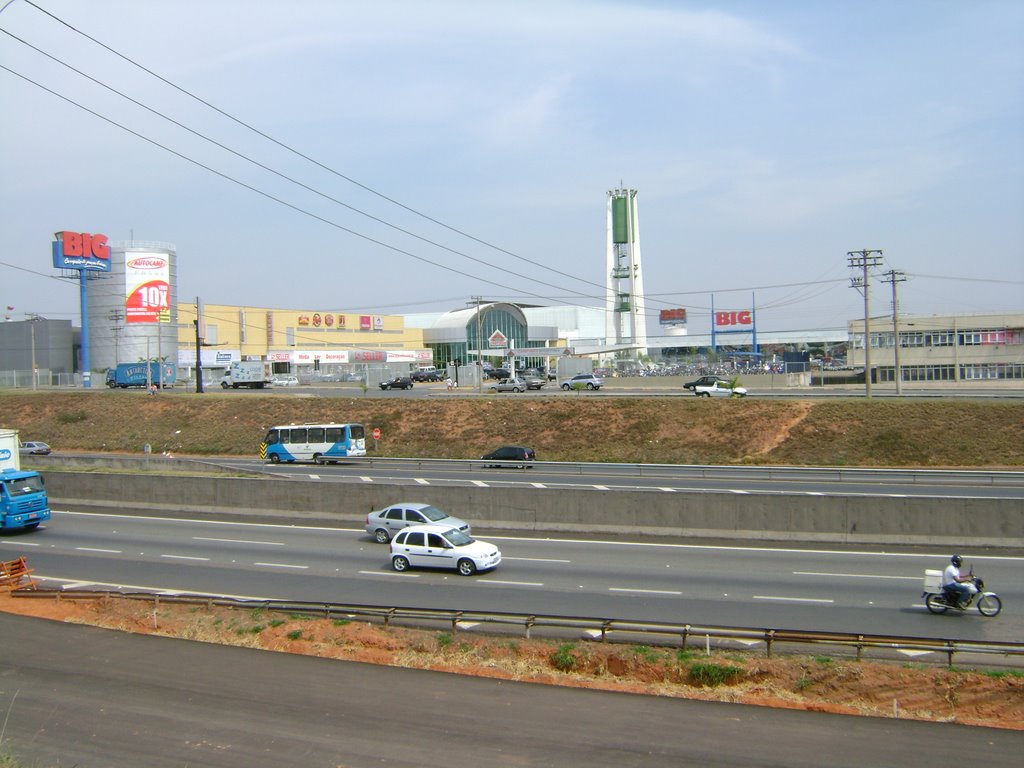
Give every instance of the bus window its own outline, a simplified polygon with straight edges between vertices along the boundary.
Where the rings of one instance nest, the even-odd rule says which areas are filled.
[[[331,427],[326,429],[326,442],[334,444],[335,443],[344,442],[345,439],[343,427]]]
[[[308,437],[306,442],[313,443],[323,443],[325,440],[324,435],[325,431],[323,427],[312,427],[308,429]]]
[[[363,440],[365,437],[365,432],[363,424],[353,424],[349,426],[351,439],[356,440]]]
[[[277,429],[271,429],[267,434],[264,440],[265,445],[270,445],[277,444],[279,440],[279,434]]]
[[[308,442],[307,437],[307,429],[303,428],[291,428],[288,442],[294,444],[303,444]]]

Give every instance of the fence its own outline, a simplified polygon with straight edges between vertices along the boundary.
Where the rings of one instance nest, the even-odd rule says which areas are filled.
[[[1024,657],[1024,642],[984,641],[767,628],[755,628],[554,615],[380,606],[374,605],[271,600],[246,600],[208,595],[39,589],[13,591],[12,596],[72,600],[126,599],[153,602],[154,606],[164,603],[223,607],[335,617],[377,619],[387,627],[394,622],[437,622],[449,627],[454,635],[461,623],[522,627],[527,640],[535,629],[581,630],[606,643],[613,635],[651,637],[665,642],[678,640],[683,650],[702,639],[708,648],[712,639],[762,643],[769,658],[779,643],[822,646],[836,646],[853,649],[859,661],[868,650],[899,650],[944,653],[951,668],[957,654],[999,655],[1007,658]]]

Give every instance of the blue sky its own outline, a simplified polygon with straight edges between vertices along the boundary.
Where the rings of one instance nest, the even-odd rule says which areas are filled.
[[[477,2],[452,0],[352,2],[33,0],[37,6],[281,143],[274,144],[182,94],[79,35],[24,0],[0,2],[0,64],[194,161],[173,155],[0,68],[1,230],[7,245],[0,260],[0,304],[50,317],[78,317],[78,287],[53,277],[49,247],[53,231],[66,229],[175,244],[178,251],[178,300],[302,309],[404,313],[456,309],[474,296],[526,302],[600,305],[603,294],[606,191],[622,186],[638,189],[641,247],[651,323],[661,308],[687,307],[691,333],[707,333],[712,293],[716,310],[757,307],[759,330],[836,328],[863,314],[863,297],[849,285],[848,250],[882,249],[885,269],[901,270],[900,311],[906,315],[1024,310],[1024,3],[991,1],[811,2]],[[31,49],[11,34],[244,156],[234,155],[126,101]],[[874,282],[872,314],[890,313],[890,286]]]

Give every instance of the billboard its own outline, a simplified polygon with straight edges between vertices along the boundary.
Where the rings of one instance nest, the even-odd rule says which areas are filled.
[[[687,325],[687,314],[685,308],[676,308],[674,309],[666,309],[660,310],[659,317],[659,323],[663,326],[668,325],[672,326],[677,325]]]
[[[52,243],[53,266],[57,268],[87,271],[111,272],[110,250],[107,235],[61,231],[54,234],[55,239]]]
[[[125,320],[126,324],[139,323],[170,323],[170,291],[169,280],[170,274],[169,259],[166,254],[153,253],[126,252],[125,257]]]

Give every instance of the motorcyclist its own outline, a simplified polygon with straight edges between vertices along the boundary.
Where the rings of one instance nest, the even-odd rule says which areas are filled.
[[[950,563],[945,569],[943,573],[942,586],[944,590],[950,592],[956,599],[961,607],[966,605],[977,591],[972,575],[961,575],[960,568],[964,559],[958,554],[953,554]]]

